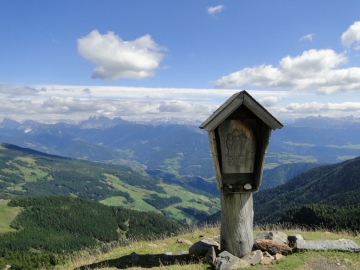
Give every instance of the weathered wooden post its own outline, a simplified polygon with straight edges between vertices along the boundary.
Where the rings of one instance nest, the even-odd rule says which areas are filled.
[[[221,250],[225,250],[236,256],[241,258],[251,251],[254,242],[253,237],[253,207],[252,192],[258,191],[262,180],[262,173],[266,150],[270,139],[271,131],[284,126],[275,118],[251,96],[244,90],[233,95],[221,106],[204,122],[200,126],[200,128],[207,130],[218,187],[221,195],[221,221],[220,244]]]

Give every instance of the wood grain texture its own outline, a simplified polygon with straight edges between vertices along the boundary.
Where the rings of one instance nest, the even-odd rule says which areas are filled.
[[[244,96],[244,91],[233,94],[224,104],[223,104],[203,123],[199,127],[208,131],[211,131],[218,127],[226,118],[234,112],[237,108],[243,104]]]
[[[240,258],[251,252],[254,243],[253,232],[253,202],[252,193],[227,194],[221,191],[221,221],[220,244],[221,250],[225,250]]]
[[[219,135],[221,148],[222,168],[222,174],[241,173],[252,173],[254,169],[254,163],[256,148],[256,139],[254,135],[254,131],[256,127],[256,119],[238,119],[236,120],[225,120],[219,127]]]
[[[208,135],[212,157],[214,168],[216,178],[217,182],[218,189],[221,190],[222,186],[223,186],[222,181],[221,173],[220,168],[218,157],[217,144],[216,142],[215,131],[210,131],[209,130]]]
[[[258,188],[259,187],[261,186],[262,182],[263,169],[266,155],[268,145],[269,145],[270,138],[272,131],[272,129],[264,124],[263,125],[261,129],[260,138],[258,139],[257,150],[257,156],[255,161],[256,165],[256,169],[254,172],[254,176],[255,184]]]

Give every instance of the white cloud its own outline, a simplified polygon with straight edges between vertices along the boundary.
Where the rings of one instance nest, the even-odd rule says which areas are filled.
[[[345,102],[335,103],[331,102],[325,103],[315,101],[313,102],[295,103],[291,103],[286,105],[282,107],[272,107],[271,112],[279,118],[277,119],[285,119],[292,120],[297,118],[301,118],[311,116],[318,116],[318,115],[335,118],[349,116],[351,115],[356,117],[360,117],[360,102]]]
[[[223,5],[220,5],[212,7],[207,7],[206,9],[208,14],[213,15],[217,13],[220,13],[225,7]]]
[[[193,110],[194,106],[190,103],[182,101],[172,100],[174,101],[169,101],[163,102],[159,105],[158,110],[161,112],[183,112]]]
[[[89,88],[85,88],[81,91],[84,93],[87,93],[85,94],[91,95],[91,90]]]
[[[36,89],[29,86],[19,86],[15,87],[9,84],[0,84],[0,93],[12,95],[34,95],[40,91]]]
[[[269,96],[270,97],[266,97],[259,99],[259,101],[263,106],[267,107],[271,107],[277,104],[281,99],[281,97]]]
[[[358,22],[354,22],[342,35],[341,38],[342,44],[348,47],[349,47],[355,42],[358,44],[360,40],[360,21],[356,21]]]
[[[137,121],[141,120],[146,121],[156,118],[173,117],[188,118],[201,121],[206,119],[233,94],[240,90],[232,89],[202,89],[180,88],[153,88],[109,86],[86,86],[58,85],[38,85],[30,87],[40,92],[32,96],[18,96],[12,95],[0,100],[0,120],[5,117],[20,121],[28,119],[44,122],[54,122],[60,119],[70,119],[74,121],[81,121],[93,115],[112,117],[121,117],[127,120]],[[350,98],[355,101],[360,100],[360,92],[342,94],[334,96],[322,96],[309,92],[303,92],[252,90],[247,91],[264,106],[269,107],[269,112],[280,120],[319,115],[334,117],[353,115],[360,118],[360,102],[346,102]],[[86,89],[92,89],[90,97]],[[39,91],[44,88],[47,91]]]
[[[139,100],[110,100],[98,99],[94,100],[86,99],[60,98],[54,97],[43,102],[40,109],[48,115],[58,115],[58,119],[65,118],[70,118],[74,120],[81,120],[86,118],[91,115],[101,115],[109,117],[125,117],[126,119],[145,120],[150,120],[154,118],[180,116],[183,118],[204,119],[210,115],[217,107],[210,105],[195,104],[188,102],[174,100],[170,101],[155,100],[151,101]]]
[[[102,35],[97,30],[93,30],[90,34],[85,37],[78,39],[78,51],[81,56],[95,64],[95,68],[92,74],[92,78],[98,78],[108,80],[116,80],[121,78],[134,79],[143,79],[154,75],[155,71],[158,67],[164,56],[161,52],[165,48],[163,48],[153,41],[150,35],[143,36],[133,41],[124,41],[112,32]]]
[[[280,61],[278,67],[274,67],[271,65],[263,65],[250,68],[245,68],[239,71],[232,73],[217,80],[214,84],[216,88],[229,88],[249,86],[279,88],[303,91],[314,90],[320,94],[330,94],[342,92],[347,92],[356,90],[360,90],[360,67],[353,67],[338,69],[339,65],[347,62],[347,58],[344,53],[338,54],[332,50],[328,49],[324,50],[313,50],[304,51],[303,54],[295,57],[287,56]]]
[[[337,115],[340,113],[345,113],[348,115],[349,112],[360,112],[360,102],[354,102],[332,103],[326,103],[312,102],[307,103],[291,103],[282,108],[281,111],[288,113],[302,113],[318,115],[318,114],[325,115],[329,113],[333,115]]]
[[[307,40],[312,41],[312,40],[315,35],[316,34],[308,34],[300,38],[300,41],[305,40]]]

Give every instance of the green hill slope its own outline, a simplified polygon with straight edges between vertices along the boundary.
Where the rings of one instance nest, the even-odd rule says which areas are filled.
[[[360,157],[340,163],[332,165],[323,166],[306,171],[284,184],[277,187],[259,192],[254,197],[254,204],[255,214],[254,221],[258,223],[273,223],[278,221],[284,214],[287,210],[309,204],[325,204],[337,206],[342,206],[355,205],[360,203],[360,198],[359,194],[360,190]]]
[[[293,163],[291,164],[283,164],[271,169],[264,170],[263,175],[263,180],[260,189],[261,190],[274,187],[285,183],[301,173],[307,170],[320,166],[320,164],[316,163]]]
[[[312,224],[310,219],[306,224],[303,220],[301,222],[293,221],[291,217],[295,217],[295,213],[303,213],[302,207],[310,204],[323,205],[327,206],[315,206],[314,210],[329,206],[334,207],[354,207],[349,209],[357,209],[360,203],[360,157],[340,163],[331,165],[322,166],[305,171],[284,184],[273,188],[263,190],[254,194],[254,222],[259,224],[283,222],[289,222],[300,223],[308,225],[318,225],[319,221]],[[345,211],[347,214],[347,219],[351,219],[356,216],[357,210],[349,210],[346,208],[341,208],[332,212],[335,220],[343,219]],[[220,211],[213,215],[205,218],[202,222],[208,222],[212,223],[220,221],[221,215]],[[354,223],[350,222],[342,222],[343,229],[360,230],[360,224]],[[328,225],[334,229],[338,229],[340,222],[336,221],[333,225]],[[315,216],[322,215],[316,212]],[[333,221],[327,219],[329,224]],[[286,218],[280,219],[285,216]]]
[[[285,214],[280,220],[280,223],[290,222],[289,223],[312,228],[323,228],[334,231],[342,231],[347,230],[355,232],[358,232],[360,228],[360,204],[354,205],[355,206],[339,207],[326,205],[314,204],[307,205],[297,208],[288,210]]]
[[[0,147],[0,199],[27,196],[50,196],[59,195],[76,197],[98,201],[104,204],[160,213],[173,219],[180,220],[187,223],[197,222],[200,218],[199,213],[203,216],[208,216],[219,210],[219,200],[211,189],[211,183],[201,180],[204,186],[209,185],[209,192],[197,189],[199,178],[179,177],[169,174],[158,178],[159,172],[154,173],[142,171],[136,171],[126,166],[84,161],[51,155],[29,149],[3,143]],[[190,183],[194,182],[194,186]]]

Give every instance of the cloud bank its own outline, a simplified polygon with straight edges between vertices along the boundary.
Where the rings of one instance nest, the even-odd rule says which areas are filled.
[[[173,117],[204,121],[222,104],[233,94],[240,90],[220,89],[161,88],[122,87],[108,86],[82,86],[60,85],[38,85],[29,87],[38,91],[36,95],[10,95],[0,92],[0,120],[5,117],[20,121],[29,119],[44,122],[56,122],[62,119],[66,119],[74,121],[81,121],[86,119],[90,116],[106,116],[110,118],[121,117],[127,120],[138,121],[148,121],[156,118]],[[353,115],[360,118],[360,93],[350,94],[355,102],[343,102],[339,98],[331,99],[332,96],[321,96],[314,94],[301,92],[248,90],[250,94],[271,112],[274,116],[282,121],[302,117],[320,115],[334,117]]]
[[[129,79],[136,79],[138,80],[153,76],[164,56],[161,52],[165,49],[160,46],[148,35],[143,36],[133,41],[124,41],[112,32],[102,35],[97,30],[93,30],[89,35],[78,39],[78,51],[81,56],[95,64],[95,68],[92,74],[92,78],[107,80],[117,80],[122,78]]]
[[[49,122],[57,121],[60,119],[70,119],[74,121],[80,121],[94,115],[105,116],[112,118],[117,117],[122,117],[129,120],[140,120],[147,121],[155,118],[172,117],[196,119],[205,120],[217,107],[209,104],[200,104],[176,100],[168,101],[152,100],[154,101],[139,100],[135,101],[131,100],[117,100],[99,99],[93,100],[89,99],[63,98],[53,97],[40,102],[36,102],[29,100],[18,100],[0,99],[2,106],[0,109],[0,119],[6,117],[20,121],[27,119]]]
[[[19,86],[15,87],[9,84],[0,84],[0,93],[11,95],[21,96],[22,95],[34,95],[40,91],[36,89],[29,86]]]

